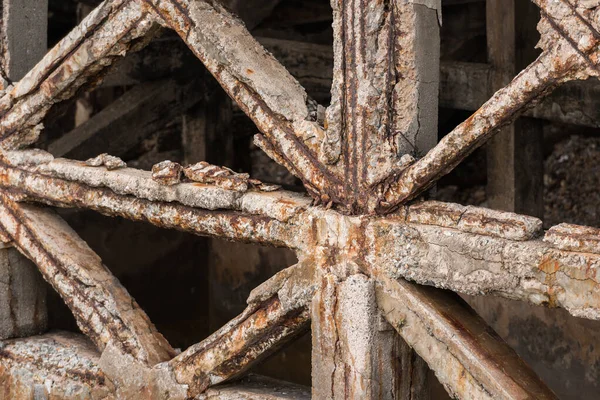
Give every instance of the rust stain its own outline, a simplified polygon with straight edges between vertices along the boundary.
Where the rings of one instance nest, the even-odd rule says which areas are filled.
[[[547,287],[546,293],[548,297],[548,300],[546,304],[547,307],[554,308],[558,307],[560,304],[557,297],[558,293],[562,292],[561,288],[557,286],[557,282],[556,273],[560,270],[561,266],[558,261],[550,257],[545,257],[542,261],[539,266],[539,270],[545,273],[545,277],[544,282]]]
[[[558,271],[560,270],[560,263],[556,260],[552,258],[544,258],[538,267],[540,271],[541,271],[548,275],[553,275]]]

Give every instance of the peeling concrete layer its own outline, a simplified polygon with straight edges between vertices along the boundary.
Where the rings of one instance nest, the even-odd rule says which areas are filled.
[[[243,212],[213,211],[179,205],[178,201],[194,204],[208,204],[214,193],[230,193],[214,186],[198,186],[186,183],[169,187],[158,185],[141,172],[132,172],[127,169],[112,171],[78,165],[73,161],[57,160],[35,166],[20,162],[21,169],[0,164],[0,186],[16,195],[25,195],[27,199],[66,206],[91,208],[106,214],[150,222],[163,227],[181,229],[199,234],[294,248],[313,257],[317,255],[311,246],[322,246],[323,250],[341,248],[368,270],[370,265],[385,265],[393,277],[403,277],[425,284],[448,288],[468,294],[491,293],[510,298],[565,308],[574,315],[594,319],[600,318],[600,287],[596,278],[600,254],[587,250],[568,251],[536,239],[541,235],[539,219],[477,208],[430,202],[414,205],[386,218],[349,217],[317,207],[309,208],[308,199],[283,191],[269,193],[249,191],[234,198],[233,204],[220,203]],[[41,174],[58,174],[63,167],[64,176],[101,186],[108,186],[125,194],[119,195],[108,189],[90,187],[82,183],[49,177]],[[171,203],[150,201],[145,199],[176,200]],[[368,243],[369,247],[361,249],[359,243]],[[46,172],[28,172],[32,169]]]
[[[23,339],[0,341],[0,379],[3,383],[0,389],[0,398],[7,399],[70,399],[77,398],[95,400],[108,400],[117,399],[114,395],[114,386],[98,366],[99,355],[92,344],[82,336],[70,333],[57,332]]]
[[[148,222],[161,227],[181,230],[204,236],[213,236],[244,241],[280,246],[285,246],[294,241],[295,231],[287,225],[267,216],[227,211],[214,211],[188,207],[175,203],[155,202],[126,195],[119,195],[107,188],[95,188],[82,184],[0,165],[0,186],[19,197],[57,206],[89,208],[110,216],[120,216],[128,219]],[[285,210],[290,203],[276,193],[261,193],[247,198],[242,204],[256,211],[265,210],[265,214]],[[260,199],[272,199],[265,205]],[[296,204],[292,197],[291,205]]]
[[[464,232],[493,236],[519,241],[528,240],[542,235],[542,221],[537,218],[484,208],[432,201],[428,201],[408,206],[406,221],[412,223],[432,225],[457,229]]]
[[[544,237],[544,241],[557,248],[563,250],[578,252],[584,252],[600,254],[600,229],[591,227],[563,223],[553,227],[547,231]]]
[[[12,166],[49,177],[81,183],[94,188],[107,188],[120,195],[129,195],[152,201],[179,203],[186,206],[211,210],[226,209],[264,215],[284,222],[310,205],[310,198],[292,192],[280,191],[270,192],[229,190],[217,185],[194,182],[186,182],[173,185],[164,185],[153,180],[151,172],[128,168],[113,170],[99,167],[95,168],[78,161],[63,159],[55,159],[48,153],[38,150],[8,151],[4,155],[6,161]]]
[[[100,259],[74,231],[59,217],[51,211],[12,202],[4,195],[0,195],[0,230],[12,239],[19,251],[36,263],[43,276],[61,296],[73,313],[80,329],[102,350],[111,343],[142,364],[150,366],[173,357],[175,352],[150,321],[145,313],[102,263]]]
[[[25,399],[42,398],[71,400],[75,398],[92,400],[133,399],[145,398],[160,399],[184,399],[186,395],[169,397],[163,392],[143,393],[122,393],[100,368],[100,355],[94,347],[84,336],[66,332],[54,332],[45,335],[15,340],[0,341],[0,380],[4,383],[0,389],[0,397],[4,399]],[[310,388],[255,375],[251,375],[233,383],[217,386],[194,398],[202,399],[263,400],[310,399]],[[159,380],[158,375],[148,375],[149,379]]]
[[[351,214],[372,213],[378,205],[378,183],[407,166],[402,157],[406,155],[421,156],[437,142],[437,118],[430,117],[437,114],[439,86],[439,28],[437,11],[417,2],[397,2],[340,1],[332,0],[334,37],[334,67],[331,105],[327,108],[326,129],[319,155],[322,162],[344,180],[343,193],[331,198],[338,207]]]
[[[318,335],[315,362],[317,397],[378,397],[385,388],[373,384],[380,379],[371,362],[390,349],[374,339],[373,321],[376,299],[397,331],[425,358],[451,393],[466,398],[555,398],[507,346],[453,296],[405,282],[403,278],[467,293],[489,293],[539,304],[564,307],[575,316],[600,319],[598,232],[585,228],[558,226],[541,239],[541,222],[537,219],[458,205],[431,203],[413,205],[385,218],[362,216],[349,217],[328,210],[334,203],[347,213],[389,212],[426,189],[534,101],[564,81],[598,75],[598,3],[535,0],[545,14],[540,26],[544,54],[419,162],[395,157],[408,151],[401,145],[404,138],[417,151],[431,128],[427,114],[435,114],[438,68],[428,68],[432,55],[420,51],[426,43],[436,48],[439,1],[421,0],[394,4],[333,1],[336,63],[332,104],[325,129],[317,116],[322,111],[291,76],[220,3],[209,0],[107,0],[57,46],[19,83],[6,90],[0,100],[0,141],[7,150],[33,142],[43,127],[39,124],[53,104],[71,97],[86,82],[92,85],[115,58],[144,45],[152,37],[154,17],[177,32],[263,133],[257,140],[269,155],[302,179],[310,194],[327,208],[310,207],[306,198],[281,191],[272,193],[250,190],[244,182],[235,186],[207,185],[203,175],[200,183],[180,183],[182,166],[166,163],[151,173],[126,168],[116,160],[88,165],[54,158],[41,152],[10,152],[0,162],[0,238],[13,240],[16,247],[34,261],[72,309],[80,327],[103,352],[97,363],[116,386],[116,397],[188,398],[237,376],[306,329],[316,278],[327,277],[312,306]],[[300,264],[282,272],[251,293],[247,310],[209,338],[172,359],[174,351],[92,251],[55,214],[16,202],[38,201],[53,205],[81,207],[205,235],[298,249]],[[259,393],[229,392],[233,398],[259,398]],[[220,397],[223,389],[215,389],[204,396]],[[0,374],[5,353],[0,344]]]
[[[454,294],[436,289],[420,286],[401,280],[391,280],[383,275],[375,274],[377,281],[377,301],[386,318],[403,338],[434,370],[438,378],[450,394],[458,398],[479,399],[552,399],[557,398],[507,344],[502,341],[469,306]]]
[[[408,224],[379,220],[367,228],[370,246],[373,250],[367,258],[370,264],[378,266],[387,271],[388,276],[395,278],[405,278],[422,284],[445,288],[458,292],[475,295],[495,295],[551,307],[563,307],[575,316],[591,319],[600,319],[600,254],[560,250],[538,239],[519,241],[428,225]]]

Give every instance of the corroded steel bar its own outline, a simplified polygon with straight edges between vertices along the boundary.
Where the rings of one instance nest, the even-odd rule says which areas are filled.
[[[328,164],[335,164],[344,182],[344,204],[338,204],[352,214],[372,212],[376,205],[377,194],[372,188],[391,173],[405,167],[404,155],[419,156],[429,150],[437,141],[437,104],[439,77],[439,20],[441,13],[436,2],[391,1],[385,2],[332,0],[334,23],[334,69],[331,106],[327,110],[326,135],[323,141],[321,159]]]
[[[377,290],[378,303],[387,319],[404,339],[428,363],[448,392],[457,398],[482,399],[553,399],[557,398],[507,344],[502,341],[469,306],[453,293],[416,285],[402,280],[391,280],[384,276],[376,275],[378,281]]]
[[[600,254],[585,250],[569,251],[538,239],[542,234],[540,221],[534,218],[471,207],[431,202],[414,205],[386,218],[349,217],[317,207],[309,207],[307,199],[284,191],[268,193],[251,191],[237,192],[227,201],[221,201],[228,191],[212,186],[185,183],[169,187],[158,185],[145,172],[127,169],[108,171],[101,167],[88,167],[75,162],[60,159],[41,164],[27,163],[25,156],[18,162],[9,155],[7,159],[19,167],[0,164],[0,186],[11,192],[26,195],[28,199],[67,206],[92,208],[108,215],[117,215],[136,220],[148,221],[159,226],[186,230],[198,234],[295,248],[312,257],[336,257],[348,252],[363,265],[389,265],[391,275],[471,294],[491,293],[510,298],[565,308],[574,315],[594,319],[600,318],[600,290],[595,275],[600,263]],[[182,205],[207,206],[218,204],[233,211],[211,211]],[[336,252],[340,238],[349,241],[343,252]],[[351,240],[360,240],[370,245],[363,248]]]
[[[24,339],[0,341],[0,399],[32,399],[36,398],[53,399],[70,399],[77,398],[95,400],[108,400],[117,399],[114,395],[114,385],[98,366],[100,355],[91,343],[84,336],[65,332],[57,332]]]
[[[78,161],[63,159],[55,159],[49,154],[40,150],[7,151],[4,155],[5,165],[27,172],[83,184],[92,188],[106,188],[120,195],[125,195],[152,201],[179,203],[186,206],[214,210],[233,210],[265,216],[284,222],[310,205],[310,198],[301,194],[285,191],[264,192],[259,190],[238,191],[225,189],[216,185],[203,184],[195,182],[185,182],[170,186],[161,184],[152,179],[152,172],[128,168],[120,168],[112,170],[101,167],[94,167]]]
[[[155,195],[159,196],[158,202],[132,196],[146,190],[142,184],[152,185],[148,175],[142,173],[140,182],[135,180],[141,177],[134,171],[121,170],[121,174],[116,177],[126,194],[120,194],[106,187],[112,180],[113,175],[103,182],[101,173],[95,187],[75,181],[48,176],[0,163],[0,187],[15,193],[19,193],[29,199],[60,206],[89,208],[110,216],[119,216],[134,220],[149,222],[157,226],[182,230],[203,236],[214,236],[236,240],[280,246],[285,246],[292,242],[296,232],[293,226],[269,216],[270,213],[285,220],[288,211],[296,206],[298,198],[286,204],[285,195],[281,199],[277,193],[258,193],[249,192],[247,197],[242,197],[240,203],[248,212],[237,212],[226,210],[210,210],[195,208],[176,203],[172,197],[167,200],[162,197],[177,196],[176,191],[166,190],[146,193],[147,198]],[[190,201],[210,202],[216,189],[203,185],[188,184],[192,193],[200,193],[199,200],[192,197]],[[135,182],[141,183],[139,187],[135,186]],[[95,167],[100,170],[105,167]],[[127,182],[134,185],[127,186]],[[72,172],[78,172],[75,168]]]
[[[600,319],[600,286],[597,276],[600,271],[600,253],[589,252],[589,246],[574,251],[540,240],[543,234],[540,221],[534,218],[479,208],[436,203],[411,206],[385,218],[351,217],[318,208],[311,208],[298,216],[295,223],[304,226],[304,233],[299,235],[296,245],[300,259],[320,264],[334,261],[350,270],[370,274],[373,267],[383,268],[388,276],[395,279],[402,278],[467,294],[491,294],[541,305],[564,308],[577,317]]]
[[[0,387],[0,398],[17,400],[38,398],[61,399],[114,400],[122,398],[115,385],[103,371],[100,365],[100,354],[84,336],[66,332],[54,332],[45,335],[15,340],[0,341],[0,381],[4,383]],[[310,388],[255,375],[251,375],[239,381],[209,389],[197,398],[206,400],[217,399],[254,399],[275,400],[310,399]],[[147,395],[138,392],[130,394],[132,399],[146,398],[159,399],[167,398],[165,393],[154,393]]]
[[[433,149],[423,158],[407,169],[389,177],[380,187],[382,195],[379,204],[378,212],[385,213],[396,208],[401,203],[410,200],[435,183],[437,179],[449,172],[473,151],[484,143],[501,127],[511,122],[534,101],[540,99],[562,83],[570,80],[581,79],[598,75],[598,45],[600,41],[594,15],[599,11],[595,8],[588,9],[582,5],[577,9],[565,0],[556,1],[537,0],[533,1],[542,9],[542,21],[539,26],[542,37],[540,46],[544,51],[537,60],[524,70],[507,86],[497,92],[474,114],[450,133]]]
[[[445,223],[431,225],[437,216],[433,213],[429,215],[429,225],[418,223],[405,223],[403,216],[394,222],[393,218],[374,220],[366,229],[367,242],[372,249],[366,257],[372,265],[377,265],[386,270],[387,276],[395,278],[405,278],[422,284],[431,285],[473,295],[490,294],[552,307],[562,307],[575,316],[592,319],[600,319],[600,287],[598,276],[600,272],[600,253],[588,253],[589,247],[578,250],[565,250],[559,246],[542,241],[541,223],[534,224],[517,237],[513,233],[524,228],[523,217],[508,213],[499,219],[497,212],[472,207],[471,212],[478,216],[473,220],[482,222],[474,232],[471,226],[463,226],[462,220],[453,226]]]
[[[98,78],[117,58],[122,56],[128,51],[139,49],[151,38],[154,24],[148,13],[148,7],[140,0],[108,0],[97,8],[77,27],[51,50],[26,76],[12,87],[8,87],[0,101],[0,144],[4,149],[17,147],[32,143],[37,139],[41,125],[39,125],[53,104],[72,97],[85,83],[94,85],[100,82]]]
[[[417,224],[432,225],[457,229],[463,232],[493,236],[517,241],[521,241],[533,239],[542,235],[542,221],[537,218],[506,212],[470,206],[464,206],[452,203],[446,203],[435,201],[426,201],[409,206],[406,210],[406,222]]]
[[[202,342],[191,347],[166,364],[164,368],[171,372],[174,387],[179,385],[183,387],[189,397],[201,394],[208,388],[240,375],[253,365],[308,330],[310,317],[308,306],[314,290],[312,286],[312,269],[307,265],[297,265],[279,273],[253,292],[249,299],[249,306],[243,313]]]
[[[494,134],[496,130],[509,123],[521,113],[527,105],[557,84],[558,80],[565,79],[568,71],[557,71],[552,68],[553,54],[543,53],[537,60],[515,78],[509,85],[495,93],[477,112],[447,135],[427,155],[405,170],[395,176],[390,177],[388,181],[382,183],[381,187],[383,195],[380,201],[378,213],[386,213],[395,209],[400,203],[410,200],[434,184],[438,179],[452,170],[465,158]]]
[[[576,252],[582,252],[600,254],[600,229],[596,228],[563,223],[553,227],[547,231],[544,237],[544,241],[559,249]]]
[[[80,328],[95,344],[102,351],[107,345],[112,345],[141,364],[150,366],[169,359],[174,356],[175,352],[161,334],[157,331],[144,312],[102,263],[100,259],[87,245],[62,219],[52,212],[24,204],[16,204],[3,193],[0,197],[0,230],[5,236],[10,237],[16,247],[26,256],[35,262],[44,277],[58,292],[72,311]]]
[[[317,105],[309,100],[304,90],[282,65],[251,36],[242,23],[217,2],[205,1],[183,2],[179,0],[144,0],[152,5],[168,26],[177,32],[241,108],[255,123],[277,154],[285,160],[292,173],[301,178],[308,190],[316,197],[329,198],[339,192],[339,179],[317,160],[318,145],[325,132],[317,121]]]

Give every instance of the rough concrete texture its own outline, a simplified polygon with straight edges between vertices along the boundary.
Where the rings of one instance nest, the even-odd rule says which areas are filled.
[[[540,0],[533,0],[539,6],[546,18],[542,19],[538,27],[542,37],[539,46],[545,51],[509,84],[497,92],[469,118],[447,135],[427,155],[407,169],[383,188],[385,192],[378,211],[384,213],[415,197],[434,184],[438,179],[452,170],[473,151],[492,137],[503,126],[511,122],[532,103],[559,85],[570,80],[583,79],[598,75],[597,61],[598,57],[598,24],[597,20],[598,8],[582,2],[576,7],[567,2]]]
[[[281,348],[285,344],[297,338],[307,331],[310,319],[308,307],[313,292],[311,276],[312,270],[311,266],[298,265],[279,273],[254,291],[248,301],[249,305],[240,315],[230,321],[203,341],[190,347],[167,363],[158,366],[158,370],[172,371],[170,380],[164,380],[167,384],[166,388],[183,388],[187,396],[199,395],[209,388],[240,376],[255,364]]]
[[[103,212],[202,234],[290,247],[299,251],[301,264],[322,268],[321,290],[312,304],[316,330],[315,355],[323,358],[322,367],[332,374],[318,374],[314,390],[340,397],[385,397],[393,392],[377,385],[379,366],[388,366],[389,345],[379,343],[373,322],[376,307],[371,274],[386,283],[388,319],[407,341],[417,347],[452,393],[475,398],[553,397],[505,347],[463,308],[435,301],[437,292],[406,283],[404,278],[468,293],[490,293],[568,309],[572,314],[600,319],[598,272],[600,255],[566,250],[560,241],[539,241],[540,224],[537,220],[476,209],[452,210],[436,219],[435,211],[420,210],[412,221],[410,208],[381,219],[366,215],[350,217],[328,210],[335,205],[349,214],[388,213],[427,188],[523,109],[528,102],[563,81],[596,74],[584,64],[596,61],[598,40],[592,27],[565,3],[536,0],[551,17],[566,25],[572,36],[565,37],[556,26],[542,24],[544,55],[420,161],[394,169],[394,136],[415,133],[409,142],[418,142],[419,115],[415,121],[414,97],[421,94],[412,85],[421,78],[410,77],[400,96],[412,106],[398,131],[388,129],[396,110],[389,110],[390,90],[399,78],[391,73],[389,52],[396,52],[393,31],[406,25],[421,39],[398,34],[408,56],[399,60],[412,62],[411,46],[436,33],[437,22],[419,27],[413,24],[433,19],[435,3],[374,3],[342,2],[334,18],[347,36],[343,55],[354,68],[346,75],[343,104],[331,125],[353,126],[338,137],[345,162],[336,172],[319,163],[317,145],[325,137],[318,105],[308,99],[302,87],[249,34],[242,24],[216,1],[106,1],[26,77],[0,99],[2,138],[8,148],[29,143],[41,127],[39,122],[53,104],[71,96],[78,88],[131,47],[131,41],[151,35],[152,20],[147,13],[150,9],[179,34],[262,131],[261,147],[302,179],[309,193],[326,208],[301,206],[284,193],[265,198],[251,192],[253,212],[244,211],[245,191],[229,201],[226,193],[213,198],[227,205],[206,210],[178,204],[183,197],[165,200],[172,192],[143,188],[148,177],[137,176],[135,188],[117,180],[127,175],[77,170],[78,177],[57,176],[51,168],[62,162],[15,166],[8,157],[0,168],[2,185],[12,196],[4,198],[0,223],[21,250],[33,258],[73,308],[81,326],[103,352],[100,362],[125,391],[146,395],[145,378],[156,372],[162,396],[175,387],[172,397],[191,396],[238,375],[301,331],[308,321],[307,300],[312,289],[295,286],[314,282],[314,274],[298,275],[305,280],[265,285],[245,311],[208,339],[149,372],[149,365],[174,355],[130,297],[108,273],[96,256],[64,224],[49,222],[30,206],[15,204],[13,200],[35,200],[56,205],[87,207]],[[414,65],[397,67],[408,76]],[[436,106],[430,97],[424,108]],[[596,11],[580,10],[589,18]],[[435,96],[429,86],[422,93]],[[284,273],[277,279],[294,280]],[[82,181],[98,179],[96,185]]]
[[[313,298],[312,309],[313,320],[312,324],[313,336],[312,374],[313,378],[312,392],[313,398],[324,399],[396,399],[396,377],[394,373],[395,353],[395,334],[389,329],[379,329],[380,316],[375,297],[375,282],[364,275],[352,275],[340,283],[334,275],[328,274],[323,276],[317,295]]]
[[[335,181],[329,172],[320,166],[315,155],[319,141],[324,133],[323,129],[315,120],[316,105],[307,99],[306,92],[281,64],[252,37],[242,23],[225,9],[221,4],[207,1],[174,4],[170,2],[152,1],[158,12],[168,26],[176,31],[240,107],[254,122],[264,136],[264,148],[270,147],[269,154],[285,160],[292,173],[302,179],[311,194],[326,190],[328,182]],[[204,27],[201,31],[193,28],[198,26]]]
[[[376,3],[354,2],[341,2],[333,0],[334,54],[334,68],[331,105],[327,108],[326,132],[318,157],[344,182],[343,192],[330,197],[337,203],[344,199],[341,205],[350,213],[372,212],[378,200],[377,184],[388,179],[406,167],[404,155],[422,156],[437,142],[437,118],[438,94],[439,70],[439,10],[411,2]]]
[[[63,332],[57,332],[40,336],[36,336],[25,339],[1,341],[0,346],[0,381],[5,383],[0,388],[0,399],[70,399],[111,400],[116,399],[113,393],[114,387],[112,383],[98,367],[99,355],[92,344],[84,336]]]
[[[401,280],[395,281],[377,274],[377,301],[386,318],[402,337],[433,369],[437,377],[452,397],[457,398],[482,399],[556,399],[556,397],[525,363],[467,306],[453,293],[414,284]]]
[[[77,234],[59,217],[55,213],[28,205],[18,205],[4,195],[0,196],[0,231],[11,238],[17,248],[37,265],[44,277],[64,299],[76,318],[79,328],[92,340],[99,350],[103,350],[106,346],[112,344],[141,364],[148,366],[170,359],[175,353],[169,344],[156,329],[142,309],[103,264],[101,260]]]

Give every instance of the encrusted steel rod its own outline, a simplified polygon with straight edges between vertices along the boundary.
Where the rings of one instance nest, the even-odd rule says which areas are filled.
[[[407,343],[411,345],[435,372],[437,377],[449,393],[457,398],[498,399],[558,399],[507,344],[477,316],[475,312],[454,293],[417,285],[401,280],[391,280],[384,276],[376,274],[377,280],[377,300],[385,316]]]
[[[392,172],[406,167],[414,157],[424,155],[437,141],[437,103],[439,80],[439,25],[441,11],[434,2],[399,1],[395,0],[384,2],[332,0],[334,23],[334,70],[331,106],[327,109],[326,134],[322,145],[321,160],[330,165],[343,177],[343,203],[337,205],[352,214],[372,212],[376,206],[377,194],[374,190],[377,184]]]
[[[598,276],[600,269],[600,252],[592,252],[593,245],[586,247],[585,236],[574,229],[563,230],[563,238],[559,241],[546,238],[542,240],[542,224],[540,220],[491,210],[440,203],[426,203],[409,207],[406,219],[374,219],[371,226],[365,228],[370,245],[373,249],[368,257],[372,264],[386,270],[389,278],[405,278],[421,284],[431,285],[473,295],[490,294],[540,305],[564,308],[573,315],[591,319],[600,319],[600,287]],[[572,247],[563,246],[570,240],[574,243]],[[581,247],[574,246],[580,239],[584,243]]]
[[[15,399],[40,397],[54,399],[69,399],[76,398],[94,400],[110,400],[123,399],[122,394],[100,367],[101,359],[100,354],[84,336],[66,332],[55,332],[49,334],[22,339],[0,342],[0,381],[11,383],[0,386],[0,398],[5,399]],[[270,400],[310,399],[310,388],[255,375],[251,375],[235,382],[211,388],[196,398],[206,400],[237,400],[241,399]],[[166,392],[149,394],[138,392],[129,394],[131,399],[163,399],[176,400],[177,396],[167,397]]]
[[[524,70],[507,86],[499,91],[468,119],[443,138],[441,142],[424,157],[406,170],[393,175],[381,184],[380,189],[382,194],[378,209],[378,213],[386,213],[421,193],[454,168],[473,151],[487,141],[498,129],[511,122],[536,100],[540,99],[559,85],[569,80],[582,79],[598,75],[598,51],[599,36],[594,15],[598,13],[597,7],[578,6],[577,10],[565,0],[553,1],[533,0],[541,8],[543,17],[539,27],[542,37],[539,45],[544,51],[537,60]]]
[[[209,185],[188,183],[172,186],[165,186],[153,181],[148,172],[130,169],[107,170],[104,166],[95,167],[85,166],[81,163],[62,160],[51,161],[47,153],[41,153],[41,163],[37,152],[10,153],[4,162],[13,162],[14,168],[0,162],[0,187],[22,195],[29,199],[56,206],[90,208],[106,215],[148,222],[161,227],[183,230],[200,235],[279,246],[289,246],[294,240],[296,230],[292,224],[285,223],[294,215],[295,211],[301,209],[309,202],[300,196],[283,197],[278,192],[268,193],[257,191],[239,192]]]
[[[316,197],[334,196],[340,192],[340,179],[318,161],[318,145],[325,132],[317,120],[318,105],[307,98],[306,92],[281,64],[252,37],[241,22],[217,2],[203,0],[190,2],[175,0],[144,0],[152,5],[168,26],[177,32],[245,113],[254,121],[277,156],[285,160],[292,173],[302,179],[308,191]]]
[[[36,398],[61,399],[71,399],[75,398],[95,400],[114,400],[115,386],[99,367],[100,355],[94,345],[82,335],[65,332],[54,332],[45,335],[13,340],[0,341],[0,383],[0,399],[32,399]]]
[[[392,325],[429,365],[449,391],[461,398],[556,398],[504,342],[454,294],[405,282],[397,272],[399,268],[419,269],[419,260],[428,260],[430,255],[420,252],[436,242],[425,236],[419,244],[419,233],[412,230],[420,224],[394,222],[394,218],[341,217],[337,220],[331,215],[321,215],[322,220],[315,224],[315,234],[308,253],[299,252],[299,260],[319,266],[317,274],[318,288],[312,304],[313,348],[313,396],[317,398],[374,398],[395,399],[394,378],[402,380],[402,376],[384,374],[392,370],[389,357],[393,344],[383,322],[378,322],[376,311],[378,306]],[[536,224],[526,219],[502,220],[508,213],[489,214],[489,210],[472,210],[462,212],[466,224],[476,229],[495,224],[502,225],[509,236],[527,238],[536,232]],[[437,215],[416,210],[412,219],[433,222]],[[430,268],[436,269],[445,255],[441,252],[432,256]],[[431,228],[450,238],[459,232],[455,229]],[[479,238],[485,243],[488,235],[506,234],[492,228]],[[464,260],[454,259],[458,265]]]
[[[368,275],[375,266],[386,270],[387,276],[394,279],[405,278],[421,284],[435,286],[473,295],[490,294],[528,302],[533,304],[564,308],[575,316],[592,319],[600,319],[600,287],[598,276],[600,269],[600,253],[596,243],[584,229],[560,229],[562,237],[559,241],[555,232],[543,241],[542,223],[538,219],[485,209],[441,203],[424,203],[385,218],[347,217],[331,211],[325,212],[317,208],[308,210],[296,219],[297,224],[304,226],[304,233],[299,235],[300,241],[296,246],[300,259],[319,261],[340,258],[340,263],[348,268],[352,265],[351,273],[362,272]]]
[[[203,393],[208,388],[238,376],[288,342],[296,338],[309,329],[310,314],[308,310],[308,305],[314,291],[312,279],[313,266],[298,264],[279,273],[252,292],[248,300],[249,306],[245,311],[202,342],[189,348],[169,362],[156,368],[170,372],[172,381],[168,383],[169,387],[181,387],[182,392],[189,398]]]
[[[585,243],[595,243],[586,238],[582,247],[557,245],[555,240],[540,240],[543,235],[540,220],[515,214],[445,203],[429,202],[413,205],[385,218],[351,217],[309,205],[310,199],[286,191],[264,192],[253,190],[238,192],[207,184],[185,183],[166,187],[153,181],[148,172],[131,169],[108,170],[103,167],[90,167],[77,162],[48,157],[47,153],[21,151],[7,153],[4,163],[0,163],[0,187],[12,193],[24,195],[24,199],[68,207],[90,208],[106,214],[149,222],[162,227],[187,230],[192,233],[299,249],[300,255],[314,257],[339,246],[338,238],[355,239],[368,244],[359,254],[355,243],[350,242],[344,251],[355,251],[354,257],[363,263],[387,265],[390,275],[470,294],[487,293],[538,304],[562,307],[574,315],[592,319],[600,319],[600,287],[597,276],[600,265],[600,248]],[[333,235],[324,248],[315,253],[318,243],[327,234]],[[564,240],[583,240],[575,229],[572,235],[563,233]],[[555,237],[553,229],[547,235]]]
[[[140,0],[107,0],[97,8],[77,27],[54,47],[26,76],[13,86],[6,87],[0,100],[0,146],[4,149],[20,147],[35,142],[42,127],[41,123],[48,111],[54,104],[72,97],[85,84],[93,86],[98,84],[103,73],[114,61],[129,51],[134,51],[144,46],[152,38],[153,27],[157,27],[148,11],[148,6]]]
[[[10,238],[21,252],[35,262],[45,278],[62,297],[73,313],[80,328],[95,344],[101,351],[111,345],[141,364],[150,366],[174,357],[175,352],[161,334],[157,332],[154,326],[143,311],[105,266],[100,259],[74,231],[59,217],[51,211],[24,204],[18,204],[9,199],[7,195],[0,194],[0,230],[3,236]]]
[[[188,181],[181,183],[182,166],[171,162],[158,163],[151,173],[126,168],[122,161],[106,154],[85,163],[57,159],[38,151],[6,151],[0,159],[0,239],[9,240],[35,263],[71,307],[79,325],[102,352],[98,361],[103,373],[88,367],[92,380],[104,373],[109,381],[98,381],[99,396],[121,398],[195,398],[216,384],[234,378],[307,329],[312,307],[316,374],[314,394],[320,398],[394,398],[393,368],[377,370],[392,363],[393,334],[377,316],[378,306],[397,331],[426,360],[450,392],[461,397],[500,398],[555,398],[506,344],[489,332],[487,326],[453,295],[407,282],[403,278],[467,293],[491,293],[539,304],[564,307],[575,315],[600,320],[600,243],[593,228],[555,226],[543,240],[539,219],[450,204],[429,203],[400,207],[453,167],[530,102],[566,80],[596,75],[598,34],[593,24],[598,7],[571,6],[567,1],[534,0],[542,9],[543,55],[418,163],[400,157],[403,140],[414,147],[427,134],[425,112],[434,112],[428,102],[436,91],[438,66],[428,71],[416,48],[423,20],[437,20],[438,10],[428,2],[333,2],[337,52],[332,106],[325,122],[322,108],[307,98],[305,91],[269,53],[252,38],[241,22],[217,2],[206,0],[107,0],[18,84],[7,89],[0,101],[0,146],[7,150],[35,141],[42,119],[53,104],[71,96],[87,81],[91,84],[118,55],[144,45],[152,36],[155,18],[176,31],[263,132],[257,140],[267,153],[302,179],[313,198],[351,214],[399,212],[386,217],[352,216],[310,205],[306,198],[270,188],[226,169],[201,163],[185,170]],[[252,293],[247,310],[204,341],[177,355],[94,252],[55,214],[24,203],[30,200],[65,207],[81,207],[203,235],[294,248],[298,253],[300,263],[280,273]],[[0,352],[0,363],[15,363]],[[62,365],[52,365],[61,380]],[[397,33],[406,28],[416,37]]]

